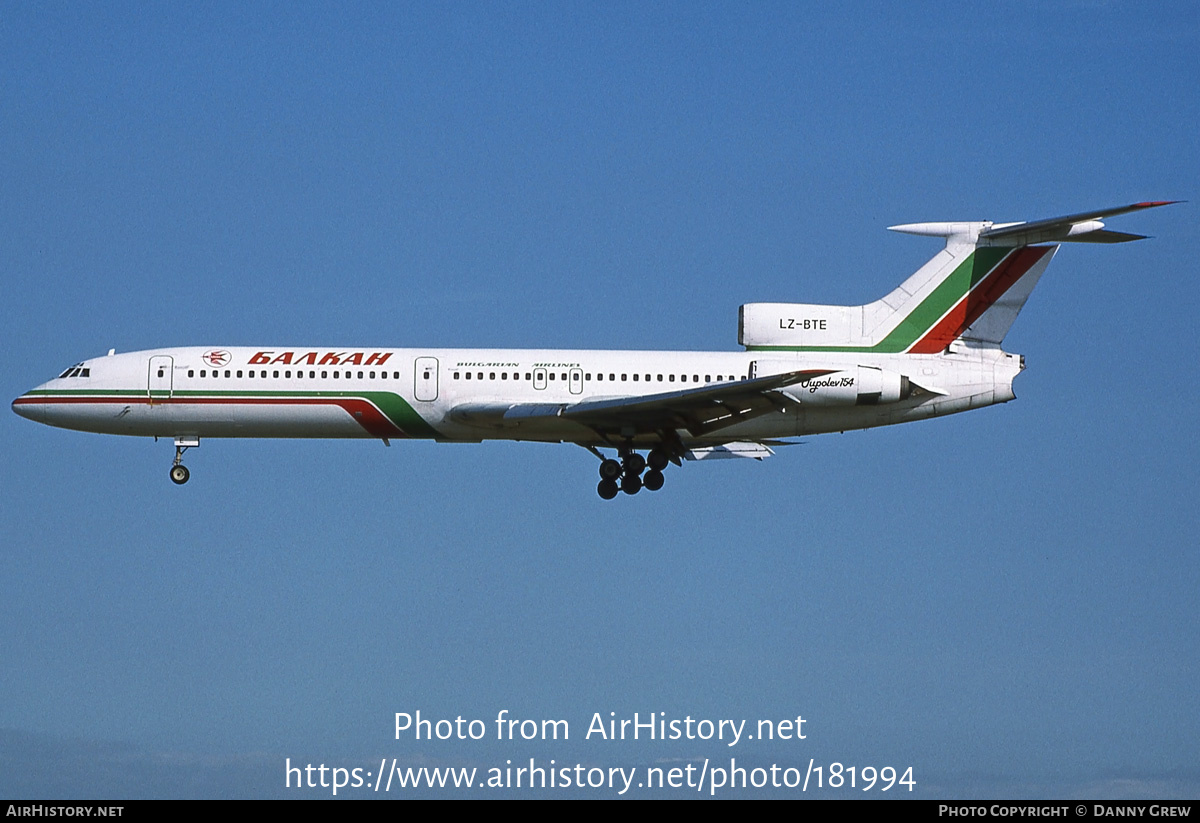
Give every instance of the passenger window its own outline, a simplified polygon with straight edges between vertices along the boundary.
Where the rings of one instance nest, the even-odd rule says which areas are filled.
[[[207,370],[201,370],[200,373],[200,377],[202,378],[207,377]]]
[[[239,379],[243,377],[243,372],[242,370],[238,370],[236,374]]]
[[[230,370],[226,370],[225,373],[225,377],[227,378],[231,377],[231,372]]]
[[[160,378],[164,377],[164,371],[162,368],[158,369],[157,376]]]
[[[194,370],[189,369],[188,372],[188,377],[191,378],[195,376],[194,374]]]
[[[673,375],[669,375],[669,381],[667,382],[675,382],[675,375],[671,374]],[[661,375],[660,377],[660,382],[661,380]]]
[[[465,376],[467,380],[473,379],[472,378],[472,373],[468,372],[467,372]]]

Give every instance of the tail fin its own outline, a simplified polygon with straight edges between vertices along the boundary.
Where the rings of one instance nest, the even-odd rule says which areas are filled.
[[[749,349],[780,349],[814,351],[861,351],[879,353],[938,353],[960,338],[991,346],[999,346],[1061,242],[1123,243],[1143,236],[1107,231],[1098,219],[1176,202],[1160,200],[1032,222],[998,224],[983,222],[920,223],[888,227],[893,231],[946,238],[946,247],[887,296],[870,304],[855,307],[757,303],[741,306],[739,342]]]
[[[1043,272],[1057,251],[1058,246],[990,246],[982,236],[992,224],[990,223],[911,224],[889,228],[902,232],[946,237],[946,247],[937,257],[881,301],[871,304],[883,330],[893,326],[884,338],[884,351],[924,354],[944,351],[954,340],[965,337],[986,344],[999,345]]]

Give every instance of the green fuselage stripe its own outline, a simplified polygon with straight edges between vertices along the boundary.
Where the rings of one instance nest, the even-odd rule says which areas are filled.
[[[258,398],[361,398],[373,403],[397,427],[412,437],[437,438],[439,434],[403,397],[393,392],[371,391],[278,391],[168,390],[155,388],[153,397],[171,396],[177,398],[199,397]],[[24,396],[88,396],[147,398],[151,395],[145,389],[125,390],[101,390],[81,389],[59,390],[31,391]]]

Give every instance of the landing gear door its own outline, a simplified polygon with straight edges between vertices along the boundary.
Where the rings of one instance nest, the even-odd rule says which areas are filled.
[[[152,405],[155,400],[168,399],[173,395],[173,356],[151,356],[148,365],[148,396]]]
[[[420,357],[415,359],[415,371],[414,394],[416,401],[431,402],[436,400],[438,396],[438,359],[431,357]]]

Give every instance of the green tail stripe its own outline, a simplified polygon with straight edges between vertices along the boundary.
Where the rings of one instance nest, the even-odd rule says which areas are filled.
[[[1004,259],[1011,250],[1007,248],[986,247],[975,250],[881,341],[873,346],[752,346],[748,350],[773,350],[827,352],[856,351],[878,353],[897,353],[906,351],[930,329],[967,293]]]
[[[1012,250],[1005,248],[984,247],[975,251],[946,278],[917,308],[901,321],[893,331],[872,349],[886,353],[904,352],[935,325],[937,321],[994,268]]]

